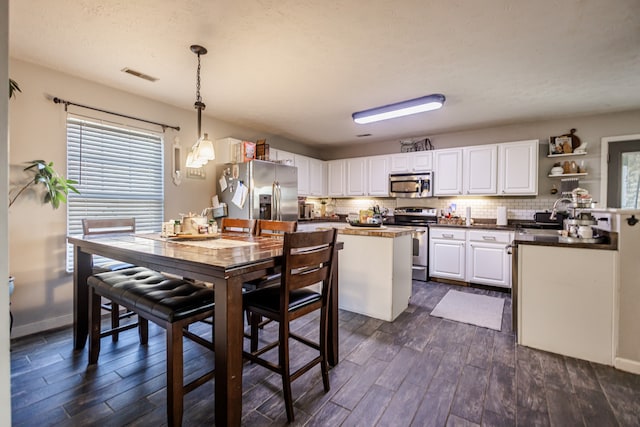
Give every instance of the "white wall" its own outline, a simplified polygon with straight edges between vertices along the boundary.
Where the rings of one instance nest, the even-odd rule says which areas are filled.
[[[53,96],[78,103],[180,127],[180,132],[168,130],[165,135],[165,218],[178,218],[180,213],[199,212],[209,204],[215,190],[214,164],[206,167],[206,179],[183,179],[180,186],[175,186],[171,178],[172,146],[175,137],[179,138],[183,148],[183,158],[196,139],[196,113],[191,104],[182,109],[124,92],[28,63],[11,59],[10,64],[12,78],[19,82],[22,92],[10,104],[10,190],[25,182],[22,171],[24,162],[36,159],[52,161],[59,172],[66,174],[66,113],[62,104],[55,104],[50,100]],[[42,205],[35,193],[19,198],[9,212],[9,250],[10,258],[9,271],[16,279],[16,289],[12,299],[12,309],[15,319],[12,337],[20,336],[72,323],[72,276],[65,272],[66,212],[65,206],[55,211],[48,205]],[[238,127],[227,123],[204,117],[202,129],[215,139],[230,136],[254,141],[258,138],[265,138],[273,147],[309,153],[313,150],[296,142]],[[96,112],[69,106],[70,111],[89,116],[98,116]],[[105,119],[120,123],[129,122],[119,117],[103,115]],[[139,122],[138,126],[150,127]]]

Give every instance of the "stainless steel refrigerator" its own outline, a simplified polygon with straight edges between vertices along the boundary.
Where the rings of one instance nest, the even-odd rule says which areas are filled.
[[[220,202],[226,203],[228,208],[228,217],[233,218],[264,219],[296,221],[298,217],[297,192],[297,167],[257,160],[244,163],[218,165],[216,170],[217,188],[217,194]],[[246,197],[242,197],[242,186],[246,187]]]

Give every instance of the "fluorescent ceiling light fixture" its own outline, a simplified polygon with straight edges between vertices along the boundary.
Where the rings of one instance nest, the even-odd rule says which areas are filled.
[[[442,107],[445,101],[445,96],[441,94],[432,94],[426,96],[370,109],[354,113],[352,115],[354,121],[359,124],[365,124],[388,119],[395,118],[438,109]]]

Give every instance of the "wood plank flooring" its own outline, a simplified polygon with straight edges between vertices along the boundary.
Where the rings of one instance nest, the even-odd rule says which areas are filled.
[[[414,292],[409,309],[392,324],[345,311],[340,312],[340,364],[330,371],[331,390],[324,394],[319,369],[314,369],[293,383],[296,425],[309,426],[640,426],[640,377],[605,366],[518,346],[511,330],[511,299],[507,293],[433,283],[414,282]],[[72,351],[72,329],[66,328],[13,340],[11,347],[12,418],[14,426],[54,425],[59,426],[166,426],[165,385],[165,331],[150,324],[149,346],[139,346],[135,330],[124,332],[116,344],[104,338],[98,366],[87,367],[87,350],[77,353]],[[274,426],[287,425],[279,377],[257,365],[245,364],[243,375],[243,426]],[[428,314],[451,288],[506,298],[501,332],[432,317]],[[213,411],[213,381],[191,392],[185,399],[184,426],[213,425],[215,418]],[[185,374],[188,378],[199,374],[213,363],[213,355],[191,342],[185,342]],[[317,317],[309,316],[295,322],[293,328],[299,333],[313,337],[317,334]],[[296,366],[308,360],[312,354],[294,343],[291,350]],[[276,325],[272,323],[261,333],[264,340],[276,337]],[[201,324],[192,329],[206,336],[211,327]]]

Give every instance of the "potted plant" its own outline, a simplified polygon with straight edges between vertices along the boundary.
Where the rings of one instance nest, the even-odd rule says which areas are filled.
[[[22,193],[33,185],[42,184],[46,190],[43,197],[43,203],[50,203],[53,209],[57,209],[61,204],[66,202],[69,190],[79,194],[79,192],[73,185],[78,183],[73,180],[67,179],[63,176],[59,175],[53,168],[53,162],[47,162],[43,160],[32,160],[24,170],[33,173],[33,177],[26,182],[9,202],[9,207],[11,207]]]

